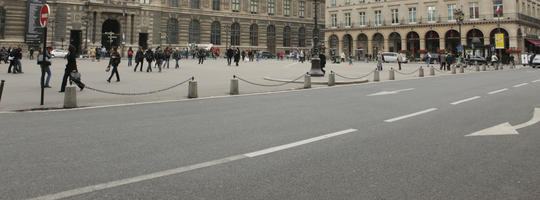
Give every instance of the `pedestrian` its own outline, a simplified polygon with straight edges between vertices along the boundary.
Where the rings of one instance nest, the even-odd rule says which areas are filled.
[[[135,73],[137,69],[140,64],[140,72],[142,72],[143,67],[144,57],[145,57],[143,52],[142,47],[139,47],[136,53],[135,58],[136,66],[134,67],[134,71]]]
[[[30,48],[29,53],[29,59],[32,60],[33,60],[34,56],[34,48],[32,48],[34,47]]]
[[[147,49],[147,50],[145,54],[145,57],[147,61],[148,65],[146,72],[152,72],[152,62],[154,59],[154,54],[151,48]],[[142,65],[141,66],[142,68]]]
[[[64,75],[62,81],[61,87],[59,92],[65,92],[65,88],[67,83],[68,77],[70,77],[72,72],[73,73],[78,73],[77,65],[76,63],[76,59],[77,55],[76,54],[76,50],[75,46],[71,45],[69,45],[68,49],[67,62]],[[81,92],[83,90],[85,86],[80,80],[80,78],[78,78],[72,79],[74,78],[70,79],[77,84],[76,85],[80,88]]]
[[[95,58],[97,61],[98,63],[100,61],[101,53],[101,49],[97,47],[95,49]]]
[[[345,60],[346,56],[344,52],[342,52],[340,58],[341,58],[340,62],[345,62]]]
[[[242,57],[242,61],[245,61],[246,53],[245,51],[242,51],[241,55]]]
[[[132,65],[133,53],[134,53],[132,49],[132,47],[129,47],[127,54],[128,54],[128,67],[131,67]]]
[[[48,47],[46,51],[43,53],[39,50],[37,63],[40,65],[41,69],[41,73],[40,86],[43,88],[51,88],[49,84],[51,76],[50,66],[51,64],[50,60],[51,58],[49,51],[52,50],[51,47]],[[47,74],[46,80],[45,78],[45,74]],[[45,58],[45,59],[43,58],[44,56]]]
[[[399,70],[401,71],[402,67],[401,69],[401,65],[403,61],[403,57],[399,52],[397,55],[398,69]]]
[[[119,53],[118,52],[116,47],[113,47],[111,50],[110,56],[109,67],[112,67],[111,74],[107,80],[110,84],[111,78],[114,76],[112,75],[116,75],[116,82],[120,82],[120,77],[117,69],[121,61],[121,58]]]
[[[230,47],[229,47],[226,52],[227,60],[227,65],[230,66],[231,64],[232,59],[234,55],[234,52],[232,48]]]
[[[164,58],[164,54],[163,50],[159,47],[156,49],[155,56],[155,66],[156,64],[159,70],[160,73],[162,70],[162,66]]]
[[[204,48],[200,48],[198,51],[198,55],[199,63],[197,64],[204,64],[204,61],[206,56],[206,52]]]
[[[454,58],[456,58],[452,55],[454,54],[448,54],[448,52],[445,58],[446,66],[446,70],[449,71],[451,70],[451,66],[454,62]]]
[[[90,51],[90,55],[92,58],[92,62],[95,62],[95,57],[96,53],[95,49],[92,48]]]
[[[491,57],[491,65],[494,67],[497,63],[499,59],[498,58],[496,54],[493,54]],[[532,63],[531,61],[530,63]]]
[[[428,53],[425,55],[426,65],[427,63],[427,68],[431,67],[430,66],[432,57],[430,52],[426,52]]]
[[[439,54],[440,70],[445,70],[446,67],[447,57],[445,53],[441,53]]]
[[[14,73],[12,74],[23,73],[22,68],[20,60],[22,58],[22,54],[20,48],[13,48],[10,53],[9,56],[10,64],[8,68],[8,73],[11,73],[11,71]],[[12,69],[13,66],[13,70],[10,69]]]
[[[235,62],[237,67],[239,66],[240,56],[240,50],[238,47],[237,50],[235,52],[234,58],[234,62]]]
[[[326,57],[324,51],[322,51],[319,55],[320,63],[321,71],[323,72],[323,76],[324,75],[326,71],[324,70],[326,63]]]
[[[383,58],[382,55],[382,51],[378,51],[377,58],[377,69],[378,71],[382,71],[383,70],[382,63]]]
[[[178,47],[177,47],[174,52],[172,57],[174,57],[172,58],[176,61],[175,68],[176,69],[180,68],[179,61],[180,60],[182,56],[180,51]]]
[[[305,58],[305,54],[303,50],[299,52],[301,53],[299,54],[300,58],[300,62],[303,63],[304,63]]]
[[[101,49],[101,54],[100,54],[102,59],[104,59],[105,58],[107,53],[107,49],[103,46]]]
[[[164,52],[164,63],[163,67],[164,69],[166,65],[167,69],[169,69],[169,63],[171,56],[171,49],[168,48],[170,47],[167,47]]]

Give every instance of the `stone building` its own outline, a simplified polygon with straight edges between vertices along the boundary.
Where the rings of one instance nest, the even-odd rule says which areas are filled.
[[[52,10],[48,30],[48,43],[57,48],[73,44],[81,50],[88,48],[118,46],[125,50],[129,47],[156,47],[160,45],[165,45],[175,47],[186,47],[195,44],[210,44],[224,48],[229,45],[246,49],[257,49],[278,52],[299,48],[308,48],[311,44],[314,11],[313,0],[47,0]],[[26,46],[36,46],[40,45],[27,40],[25,36],[28,32],[28,2],[37,0],[1,0],[0,5],[0,46],[22,44]],[[324,28],[324,1],[319,7],[321,28]]]
[[[339,54],[343,52],[348,55],[365,57],[366,53],[372,55],[380,50],[385,51],[406,53],[412,56],[418,57],[420,53],[428,51],[434,52],[442,49],[456,53],[461,43],[467,53],[485,56],[495,52],[506,55],[505,49],[518,49],[524,52],[538,51],[540,28],[540,1],[536,0],[381,0],[328,0],[326,6],[326,46]],[[495,49],[495,34],[504,34],[504,49]],[[456,10],[461,10],[464,15],[461,28],[461,33],[455,13]]]

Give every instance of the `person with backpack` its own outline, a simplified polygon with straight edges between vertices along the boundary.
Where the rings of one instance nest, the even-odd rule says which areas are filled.
[[[146,72],[152,72],[152,62],[154,59],[154,54],[151,48],[148,48],[145,54],[145,57],[147,61],[148,65]],[[142,68],[142,65],[141,66]]]
[[[132,48],[131,46],[128,50],[127,55],[128,53],[128,67],[131,67],[132,65],[133,53],[134,53],[132,49]]]
[[[142,72],[143,67],[144,57],[145,57],[143,52],[142,47],[139,47],[136,53],[135,58],[136,66],[134,67],[134,71],[135,73],[137,69],[140,64],[140,72]]]
[[[121,58],[119,53],[118,52],[116,47],[113,47],[111,50],[110,56],[109,67],[112,67],[111,73],[109,78],[107,80],[110,84],[110,81],[114,74],[115,76],[116,74],[116,82],[120,82],[120,78],[119,76],[118,69],[117,69],[121,61]]]

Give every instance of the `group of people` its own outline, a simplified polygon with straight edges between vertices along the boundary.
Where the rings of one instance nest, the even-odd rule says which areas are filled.
[[[5,64],[9,63],[8,72],[9,73],[17,74],[18,73],[23,73],[21,59],[23,58],[22,51],[22,46],[12,48],[12,47],[7,48],[3,47],[0,50],[0,63],[2,60]]]

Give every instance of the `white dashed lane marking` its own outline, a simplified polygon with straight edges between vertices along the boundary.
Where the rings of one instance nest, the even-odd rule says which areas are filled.
[[[527,83],[523,83],[521,84],[516,85],[512,86],[517,88],[518,87],[524,86],[529,84]]]
[[[393,122],[409,118],[420,115],[431,112],[437,110],[437,108],[432,108],[428,109],[421,111],[406,115],[390,119],[384,121],[387,122]]]

